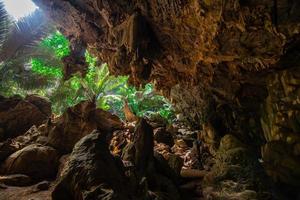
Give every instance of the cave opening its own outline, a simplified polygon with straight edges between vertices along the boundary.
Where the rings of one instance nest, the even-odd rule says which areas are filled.
[[[203,199],[246,200],[250,199],[277,200],[300,199],[300,99],[300,55],[298,46],[300,39],[300,4],[296,1],[244,1],[238,0],[226,1],[157,1],[147,0],[143,1],[69,0],[2,0],[0,6],[0,200],[26,199],[83,200],[109,199],[114,200],[158,200]]]
[[[3,0],[4,7],[9,15],[10,15],[16,20],[18,20],[27,16],[31,14],[37,10],[39,8],[30,0],[22,0],[21,2],[16,0]]]

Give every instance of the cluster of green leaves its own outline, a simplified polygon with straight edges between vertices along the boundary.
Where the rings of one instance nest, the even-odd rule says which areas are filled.
[[[152,85],[148,83],[145,87],[138,90],[134,87],[128,85],[128,76],[120,76],[116,77],[109,74],[108,65],[102,64],[99,68],[97,65],[97,59],[93,57],[88,53],[86,53],[86,60],[89,65],[88,71],[85,77],[75,75],[60,86],[50,98],[53,103],[53,110],[57,113],[62,113],[67,108],[75,105],[83,100],[91,99],[96,99],[97,106],[102,109],[109,111],[123,119],[125,118],[123,109],[126,101],[131,110],[135,115],[152,119],[162,118],[170,122],[174,117],[174,112],[171,105],[163,96],[156,94]]]
[[[69,55],[70,53],[69,42],[60,32],[56,31],[54,33],[42,40],[38,46],[38,48],[42,51],[48,52],[49,56],[51,55],[55,59],[42,59],[38,57],[35,57],[31,59],[31,69],[33,73],[35,73],[39,74],[43,76],[50,76],[58,78],[58,79],[63,77],[62,67],[62,63],[60,63],[61,59]],[[57,66],[53,66],[53,60],[57,60],[56,61],[54,65],[58,65]]]
[[[30,72],[46,79],[52,83],[50,87],[37,89],[29,91],[25,91],[15,86],[13,93],[18,93],[24,95],[28,93],[37,93],[50,99],[52,103],[52,109],[54,113],[59,114],[63,113],[67,108],[75,105],[84,100],[90,100],[95,99],[98,107],[109,111],[123,119],[125,118],[124,113],[124,106],[126,101],[130,108],[137,116],[151,118],[162,118],[169,121],[175,116],[171,104],[163,97],[156,94],[151,84],[147,84],[144,88],[137,89],[128,85],[128,76],[119,76],[117,77],[110,75],[107,64],[99,64],[97,59],[87,52],[85,56],[88,64],[88,69],[87,74],[83,77],[79,74],[74,74],[69,80],[63,81],[62,63],[61,60],[70,54],[69,41],[60,33],[56,31],[54,33],[42,40],[38,46],[39,50],[45,52],[44,55],[50,55],[47,57],[32,57],[30,64]]]
[[[53,76],[58,78],[62,78],[63,76],[63,74],[61,68],[57,67],[50,66],[45,63],[45,61],[38,58],[33,58],[31,61],[31,69],[33,73],[36,73],[45,76]]]
[[[64,35],[63,35],[58,31],[54,32],[56,33],[50,35],[50,36],[41,41],[40,46],[46,48],[53,50],[53,51],[56,56],[56,57],[60,59],[69,55],[70,54],[69,41],[70,40],[66,39]]]
[[[167,120],[169,121],[175,118],[174,113],[173,107],[172,106],[167,99],[162,96],[155,93],[154,89],[152,84],[146,84],[144,88],[140,88],[138,91],[135,87],[129,87],[126,91],[126,97],[128,104],[131,109],[136,115],[141,117],[141,116],[152,119],[162,118]]]
[[[0,2],[0,95],[9,96],[13,95],[17,93],[26,95],[29,91],[32,93],[41,89],[45,89],[53,86],[53,83],[55,83],[54,76],[45,76],[35,73],[31,70],[31,59],[39,58],[40,60],[47,61],[47,66],[58,66],[62,63],[58,58],[45,48],[40,48],[40,41],[55,30],[54,27],[43,13],[39,10],[36,11],[28,16],[16,21],[8,15],[4,7],[3,3]],[[38,65],[38,62],[33,63]],[[39,71],[45,71],[43,70],[36,70]]]

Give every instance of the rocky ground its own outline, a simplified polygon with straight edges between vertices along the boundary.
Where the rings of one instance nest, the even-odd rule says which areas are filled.
[[[274,190],[273,182],[266,175],[261,163],[251,148],[229,133],[220,139],[220,143],[216,144],[215,136],[208,127],[204,130],[190,130],[183,124],[178,122],[169,125],[141,119],[131,122],[122,122],[115,116],[109,113],[95,108],[95,103],[86,101],[70,108],[61,116],[51,116],[51,111],[46,113],[50,105],[47,100],[34,96],[23,99],[15,97],[11,98],[1,98],[0,107],[1,131],[2,137],[0,145],[0,199],[6,200],[25,199],[83,200],[106,199],[126,200],[147,199],[165,200],[188,199],[228,199],[232,200],[269,199],[291,199]],[[18,126],[24,127],[24,123],[30,128],[26,131]],[[20,112],[12,118],[7,118],[15,113]],[[39,115],[33,113],[44,113]],[[28,118],[23,116],[32,116]]]
[[[186,129],[178,124],[174,125],[161,124],[140,119],[129,123],[125,123],[109,113],[95,108],[94,102],[83,102],[74,107],[69,109],[61,116],[57,117],[51,116],[50,104],[46,100],[36,96],[32,96],[25,99],[16,97],[8,98],[1,98],[0,124],[1,128],[0,159],[1,163],[0,190],[0,199],[122,199],[180,199],[184,196],[199,197],[203,196],[200,182],[205,174],[205,167],[201,159],[212,157],[205,145],[196,142],[199,132]]]

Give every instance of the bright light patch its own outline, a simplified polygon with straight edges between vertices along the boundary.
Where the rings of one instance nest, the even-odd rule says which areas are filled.
[[[35,11],[38,7],[30,0],[2,0],[8,13],[12,16],[17,20],[30,14]]]

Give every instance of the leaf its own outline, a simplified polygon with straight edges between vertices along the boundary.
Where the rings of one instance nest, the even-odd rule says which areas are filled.
[[[12,23],[11,24],[11,20],[5,8],[4,3],[0,1],[0,46],[2,49],[3,43],[7,37],[9,32],[9,27],[10,27]]]
[[[21,56],[29,53],[25,51],[31,51],[34,46],[38,45],[38,43],[52,31],[53,31],[53,27],[45,16],[41,11],[37,10],[34,13],[15,22],[13,26],[11,26],[9,34],[3,42],[2,48],[0,54],[0,61],[2,62],[10,60],[18,56]]]

